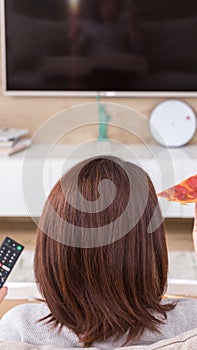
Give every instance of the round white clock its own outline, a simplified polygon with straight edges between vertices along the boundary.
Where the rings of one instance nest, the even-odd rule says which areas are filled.
[[[193,137],[196,131],[196,127],[197,123],[196,120],[196,116],[194,112],[190,106],[184,102],[177,100],[168,100],[159,104],[155,107],[151,113],[150,118],[150,124],[149,122],[150,131],[154,139],[160,144],[167,147],[179,147],[184,145],[188,143]]]

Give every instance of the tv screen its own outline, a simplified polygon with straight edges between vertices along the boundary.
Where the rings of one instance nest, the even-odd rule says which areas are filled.
[[[197,0],[167,0],[163,1],[153,0],[36,0],[32,1],[22,0],[4,0],[1,13],[3,21],[4,87],[5,92],[12,94],[47,94],[62,95],[67,94],[80,95],[109,94],[126,95],[151,93],[156,94],[165,94],[165,92],[184,93],[195,93],[197,89],[197,46],[196,42],[197,30]]]

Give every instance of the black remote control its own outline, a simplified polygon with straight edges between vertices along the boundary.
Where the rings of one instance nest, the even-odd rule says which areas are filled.
[[[24,246],[23,246],[9,237],[6,237],[3,242],[0,248],[0,288],[1,288],[8,277],[24,248]]]

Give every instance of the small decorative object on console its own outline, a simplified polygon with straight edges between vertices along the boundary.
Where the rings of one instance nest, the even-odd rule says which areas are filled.
[[[0,129],[0,142],[5,142],[9,141],[16,140],[22,136],[27,135],[29,132],[29,130],[27,129],[9,128],[4,128]]]
[[[163,146],[170,147],[180,147],[188,143],[193,137],[196,131],[196,116],[194,112],[190,106],[182,101],[172,99],[162,102],[155,107],[151,113],[150,118],[150,131],[153,137],[157,142]]]
[[[0,129],[0,156],[8,156],[25,149],[30,146],[31,142],[31,140],[26,138],[21,138],[21,137],[26,135],[29,133],[28,129],[10,128],[2,128],[4,129]]]

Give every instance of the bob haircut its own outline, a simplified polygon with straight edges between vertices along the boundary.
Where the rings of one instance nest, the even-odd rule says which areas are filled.
[[[101,342],[111,337],[115,340],[121,337],[125,338],[124,345],[138,339],[146,329],[153,332],[159,332],[159,327],[167,317],[167,312],[175,307],[174,303],[161,303],[161,299],[166,288],[168,267],[168,259],[165,233],[157,198],[153,185],[147,174],[139,167],[133,164],[112,156],[101,156],[82,161],[66,173],[56,184],[49,196],[40,219],[37,236],[34,265],[35,277],[42,295],[49,308],[50,314],[38,321],[44,321],[61,330],[64,325],[75,333],[84,347],[89,347],[95,342]],[[110,239],[99,244],[85,246],[82,238],[80,241],[80,231],[82,236],[87,227],[90,231],[94,229],[103,229],[105,235],[109,235]],[[105,207],[104,199],[108,199],[112,190],[108,183],[102,197],[99,193],[99,186],[103,180],[111,181],[115,189],[115,194],[112,201]],[[89,211],[83,205],[84,198],[90,205],[101,199],[104,210],[100,209]],[[74,234],[76,226],[78,230],[78,239],[76,245],[63,243],[62,238]],[[156,212],[157,225],[149,232],[150,222]],[[132,204],[123,220],[117,223],[116,219],[120,218],[128,206],[129,200]],[[110,236],[110,230],[104,230],[108,225],[116,220]],[[70,224],[63,227],[62,220]],[[82,204],[82,210],[78,209],[80,200]],[[115,229],[118,235],[113,236]],[[143,205],[143,212],[139,213]],[[148,190],[146,195],[146,185]]]

